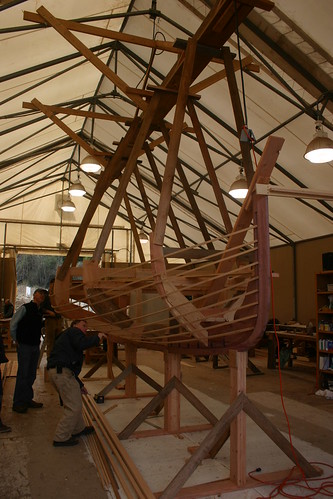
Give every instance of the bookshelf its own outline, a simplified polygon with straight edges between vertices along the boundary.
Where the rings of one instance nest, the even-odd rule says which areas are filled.
[[[316,312],[317,348],[317,386],[321,389],[333,388],[333,271],[324,271],[316,274]]]

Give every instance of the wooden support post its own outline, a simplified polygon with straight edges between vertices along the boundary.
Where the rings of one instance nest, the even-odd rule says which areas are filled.
[[[232,422],[230,426],[230,479],[238,486],[244,486],[246,482],[246,416],[243,410],[241,410]],[[246,379],[247,357],[247,352],[239,352],[235,350],[229,350],[230,381],[231,385],[230,389],[231,399],[230,403],[232,404],[241,393],[246,394]]]
[[[114,342],[109,338],[111,337],[107,337],[107,377],[110,379],[114,379],[113,368],[113,360],[114,346]]]
[[[136,397],[137,392],[136,387],[136,377],[135,373],[131,372],[127,377],[125,383],[125,395],[128,397]],[[131,364],[136,366],[137,358],[137,347],[132,344],[125,344],[125,351],[126,367],[129,367]]]
[[[169,432],[173,433],[179,431],[180,427],[180,394],[178,390],[173,389],[166,399],[164,407],[164,429]],[[181,375],[181,368],[180,363],[181,359],[181,355],[177,353],[165,353],[165,386],[169,381],[174,376],[179,379]]]

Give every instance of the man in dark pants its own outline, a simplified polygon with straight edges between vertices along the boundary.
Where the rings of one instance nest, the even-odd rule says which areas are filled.
[[[6,356],[2,338],[2,336],[0,333],[0,364],[8,362],[8,358]],[[3,423],[0,417],[0,433],[6,433],[11,431],[11,428]],[[2,401],[3,395],[3,388],[2,384],[1,369],[0,371],[0,416],[1,416]]]
[[[34,292],[33,299],[30,303],[22,305],[13,316],[10,323],[10,330],[12,339],[17,343],[17,351],[18,367],[13,402],[13,411],[20,413],[25,413],[28,408],[40,408],[44,405],[33,400],[33,384],[36,378],[37,369],[40,351],[40,345],[42,322],[42,310],[41,306],[45,299],[47,292],[43,289],[39,288]]]
[[[82,368],[83,360],[83,351],[88,348],[99,345],[101,340],[107,336],[101,332],[94,336],[86,336],[87,328],[87,322],[84,320],[75,320],[68,329],[67,329],[56,339],[54,347],[48,359],[47,367],[50,379],[57,390],[63,403],[64,413],[56,428],[53,444],[55,447],[60,446],[72,446],[78,443],[77,437],[90,434],[94,431],[93,426],[86,426],[82,414],[82,394],[83,384],[78,377]]]

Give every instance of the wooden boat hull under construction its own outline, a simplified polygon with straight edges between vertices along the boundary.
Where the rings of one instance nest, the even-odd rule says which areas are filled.
[[[235,67],[240,67],[241,63],[234,65],[232,54],[226,43],[235,30],[255,7],[270,11],[274,4],[269,0],[240,1],[218,0],[193,36],[186,41],[178,40],[174,44],[179,52],[177,60],[160,85],[134,90],[97,59],[71,31],[90,31],[94,28],[56,18],[42,6],[37,10],[38,14],[25,13],[26,19],[54,29],[78,50],[126,95],[135,105],[135,116],[127,122],[128,129],[112,156],[96,151],[54,115],[60,110],[52,110],[35,99],[28,106],[43,112],[91,155],[95,154],[104,168],[99,177],[89,206],[66,258],[56,277],[52,301],[56,310],[68,319],[87,318],[90,328],[107,332],[113,341],[162,350],[210,354],[232,348],[242,351],[252,347],[262,335],[266,324],[269,307],[269,255],[267,199],[255,192],[256,182],[268,183],[283,142],[280,138],[270,136],[255,172],[251,163],[251,140],[240,140],[241,161],[250,189],[233,228],[231,222],[195,107],[198,87],[195,83],[213,59],[223,62],[238,134],[246,131],[235,75]],[[151,260],[149,265],[141,257],[142,263],[126,268],[100,268],[99,263],[122,201],[126,207],[139,254],[140,244],[127,193],[131,177],[139,175],[138,159],[144,151],[154,172],[150,145],[156,132],[161,134],[159,138],[166,143],[168,152],[162,178],[156,178],[160,194],[156,218],[150,212],[151,240]],[[211,248],[213,244],[198,209],[194,210],[204,241],[195,248],[201,251],[201,258],[193,259],[190,255],[193,248],[187,248],[171,206],[173,184],[176,168],[192,207],[194,202],[189,185],[178,158],[179,146],[187,113],[190,118],[227,234],[215,239],[224,250],[210,257],[202,248]],[[118,178],[119,182],[92,259],[81,267],[76,266],[88,227],[107,187]],[[184,257],[179,253],[165,256],[163,247],[168,216]],[[215,78],[204,78],[198,86],[203,90],[215,82]],[[165,120],[170,111],[174,111],[172,125]],[[178,257],[183,263],[171,264],[170,259]]]
[[[107,332],[115,343],[130,343],[147,348],[199,355],[214,354],[233,348],[239,351],[247,350],[255,345],[262,336],[268,319],[270,296],[269,230],[267,196],[255,194],[255,182],[267,183],[283,142],[282,138],[270,137],[256,171],[233,231],[229,236],[229,240],[218,261],[214,254],[214,260],[205,258],[196,263],[183,263],[167,267],[166,261],[171,255],[163,256],[163,247],[155,244],[151,235],[151,256],[150,269],[147,263],[134,265],[128,268],[102,268],[94,261],[84,262],[83,266],[70,268],[64,280],[57,278],[52,299],[55,307],[61,314],[70,319],[85,317],[91,328]],[[160,306],[157,313],[144,314],[143,310],[157,295],[165,307]],[[247,232],[253,233],[253,241],[244,242]]]

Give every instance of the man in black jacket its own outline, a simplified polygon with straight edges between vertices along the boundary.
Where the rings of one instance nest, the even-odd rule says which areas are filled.
[[[1,419],[2,397],[3,399],[3,388],[2,384],[1,369],[0,372],[0,434],[2,433],[6,433],[11,431],[11,428],[3,423]],[[6,358],[5,350],[1,333],[0,334],[0,364],[9,362],[7,356]]]
[[[88,348],[99,345],[101,339],[107,336],[102,333],[91,337],[86,336],[87,328],[87,322],[84,320],[75,320],[68,329],[67,329],[56,339],[54,347],[48,359],[47,367],[50,379],[57,390],[63,403],[64,413],[56,428],[53,444],[55,446],[72,446],[78,443],[77,437],[90,434],[95,430],[92,426],[86,426],[82,414],[82,400],[81,389],[83,386],[82,382],[78,379],[83,363],[83,351]]]
[[[13,411],[20,413],[25,413],[28,408],[41,408],[43,404],[33,400],[33,384],[36,378],[40,350],[40,346],[42,323],[42,311],[41,306],[45,299],[47,293],[45,289],[38,288],[34,293],[33,300],[29,303],[22,305],[16,312],[12,318],[10,324],[10,331],[12,339],[17,343],[17,350],[18,368],[15,388],[13,400]]]

